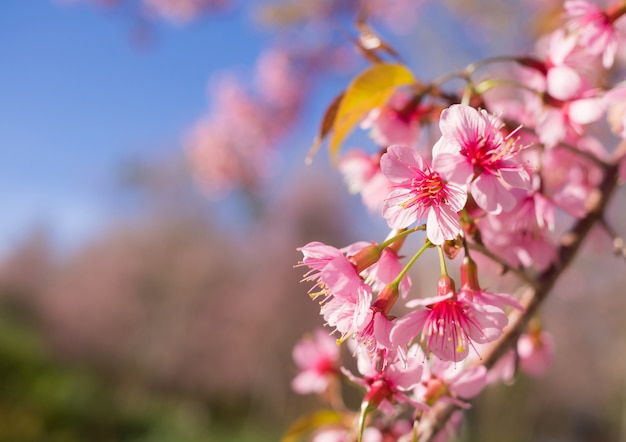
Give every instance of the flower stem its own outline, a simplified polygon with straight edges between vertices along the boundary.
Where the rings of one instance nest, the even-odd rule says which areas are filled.
[[[448,276],[448,274],[445,259],[445,255],[442,247],[438,246],[439,257],[441,272],[441,276]]]
[[[412,229],[407,229],[402,231],[393,237],[386,240],[379,245],[379,247],[381,251],[388,247],[395,242],[407,236],[412,233],[417,232],[415,231],[425,230],[425,225],[421,226],[418,226]]]
[[[419,257],[423,254],[424,251],[432,246],[432,243],[427,239],[426,242],[418,252],[413,256],[402,270],[398,275],[389,285],[394,285],[397,287],[406,274]]]

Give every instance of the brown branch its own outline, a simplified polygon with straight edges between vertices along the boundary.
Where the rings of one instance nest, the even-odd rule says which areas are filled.
[[[479,363],[490,369],[508,350],[513,347],[531,319],[547,296],[562,273],[571,263],[588,233],[594,225],[602,220],[604,211],[618,183],[618,168],[617,163],[605,166],[605,177],[589,200],[587,215],[576,223],[568,233],[563,236],[558,252],[558,259],[548,268],[536,277],[534,286],[528,286],[525,295],[521,301],[525,308],[524,313],[516,312],[511,315],[508,326],[499,340],[492,344],[482,355],[482,359]],[[421,419],[419,425],[419,442],[430,442],[444,426],[450,417],[459,408],[452,404],[438,403],[427,412]]]

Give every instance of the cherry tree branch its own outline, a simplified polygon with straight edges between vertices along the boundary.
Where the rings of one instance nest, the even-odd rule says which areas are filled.
[[[617,186],[618,180],[618,163],[604,165],[605,175],[603,180],[595,191],[589,197],[587,215],[576,223],[569,232],[562,237],[561,244],[558,250],[558,259],[548,268],[535,277],[535,283],[527,286],[522,302],[525,308],[524,312],[515,312],[511,315],[508,326],[504,331],[500,339],[493,343],[482,355],[482,360],[478,362],[489,369],[508,351],[513,347],[531,319],[545,299],[564,270],[569,266],[579,250],[581,245],[593,226],[602,221],[605,209]],[[453,404],[440,402],[423,415],[420,421],[418,438],[420,442],[430,442],[444,426],[450,417],[458,408]]]

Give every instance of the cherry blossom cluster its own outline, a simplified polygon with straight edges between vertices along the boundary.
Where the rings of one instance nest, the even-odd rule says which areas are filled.
[[[261,55],[255,69],[255,88],[251,89],[243,86],[241,81],[235,75],[225,75],[213,85],[211,109],[189,131],[186,141],[187,153],[195,176],[203,189],[209,193],[224,192],[235,187],[253,189],[268,170],[267,165],[274,156],[273,146],[291,125],[305,96],[306,86],[300,77],[298,65],[287,51],[273,49]]]
[[[363,389],[362,407],[348,418],[320,422],[308,437],[315,441],[421,440],[421,427],[432,408],[446,402],[461,410],[490,382],[512,382],[518,368],[532,377],[546,372],[555,346],[538,317],[529,318],[526,330],[495,364],[483,364],[484,350],[501,339],[513,315],[526,315],[526,305],[511,293],[490,292],[479,283],[479,274],[497,268],[517,275],[521,285],[537,286],[545,269],[557,266],[564,233],[587,214],[610,168],[622,163],[620,155],[604,147],[626,139],[626,82],[609,82],[620,70],[616,64],[624,41],[614,25],[626,11],[626,3],[618,2],[604,10],[585,0],[565,1],[563,25],[537,43],[536,54],[488,59],[471,65],[461,72],[409,88],[398,88],[386,105],[372,109],[359,125],[369,133],[375,149],[354,149],[340,157],[339,166],[351,191],[360,195],[366,207],[382,215],[391,231],[383,242],[363,241],[340,248],[314,241],[301,247],[304,280],[310,284],[309,297],[318,301],[326,330],[321,329],[296,344],[293,357],[300,371],[292,385],[297,393],[320,393],[340,416],[350,415],[340,403],[338,383],[344,379]],[[438,254],[440,277],[429,293],[415,293],[409,272],[427,252]],[[438,437],[444,440],[462,421],[458,410]],[[456,76],[467,83],[462,91],[446,91],[444,82]],[[342,353],[356,357],[357,373],[342,366]],[[416,251],[409,250],[408,236],[423,236],[422,246]],[[459,280],[452,277],[447,268],[458,268]]]

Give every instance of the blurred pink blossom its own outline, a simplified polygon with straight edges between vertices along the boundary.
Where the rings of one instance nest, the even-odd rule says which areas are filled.
[[[326,391],[333,377],[339,373],[339,366],[340,348],[332,337],[330,337],[326,330],[320,329],[316,329],[312,336],[307,336],[299,341],[293,349],[293,358],[299,370],[298,374],[292,381],[292,387],[294,391],[300,394],[315,393],[320,394]]]
[[[519,358],[519,365],[521,370],[528,375],[536,377],[544,375],[548,369],[552,362],[554,353],[554,342],[551,334],[541,331],[534,332],[520,336],[517,346],[517,350]]]

